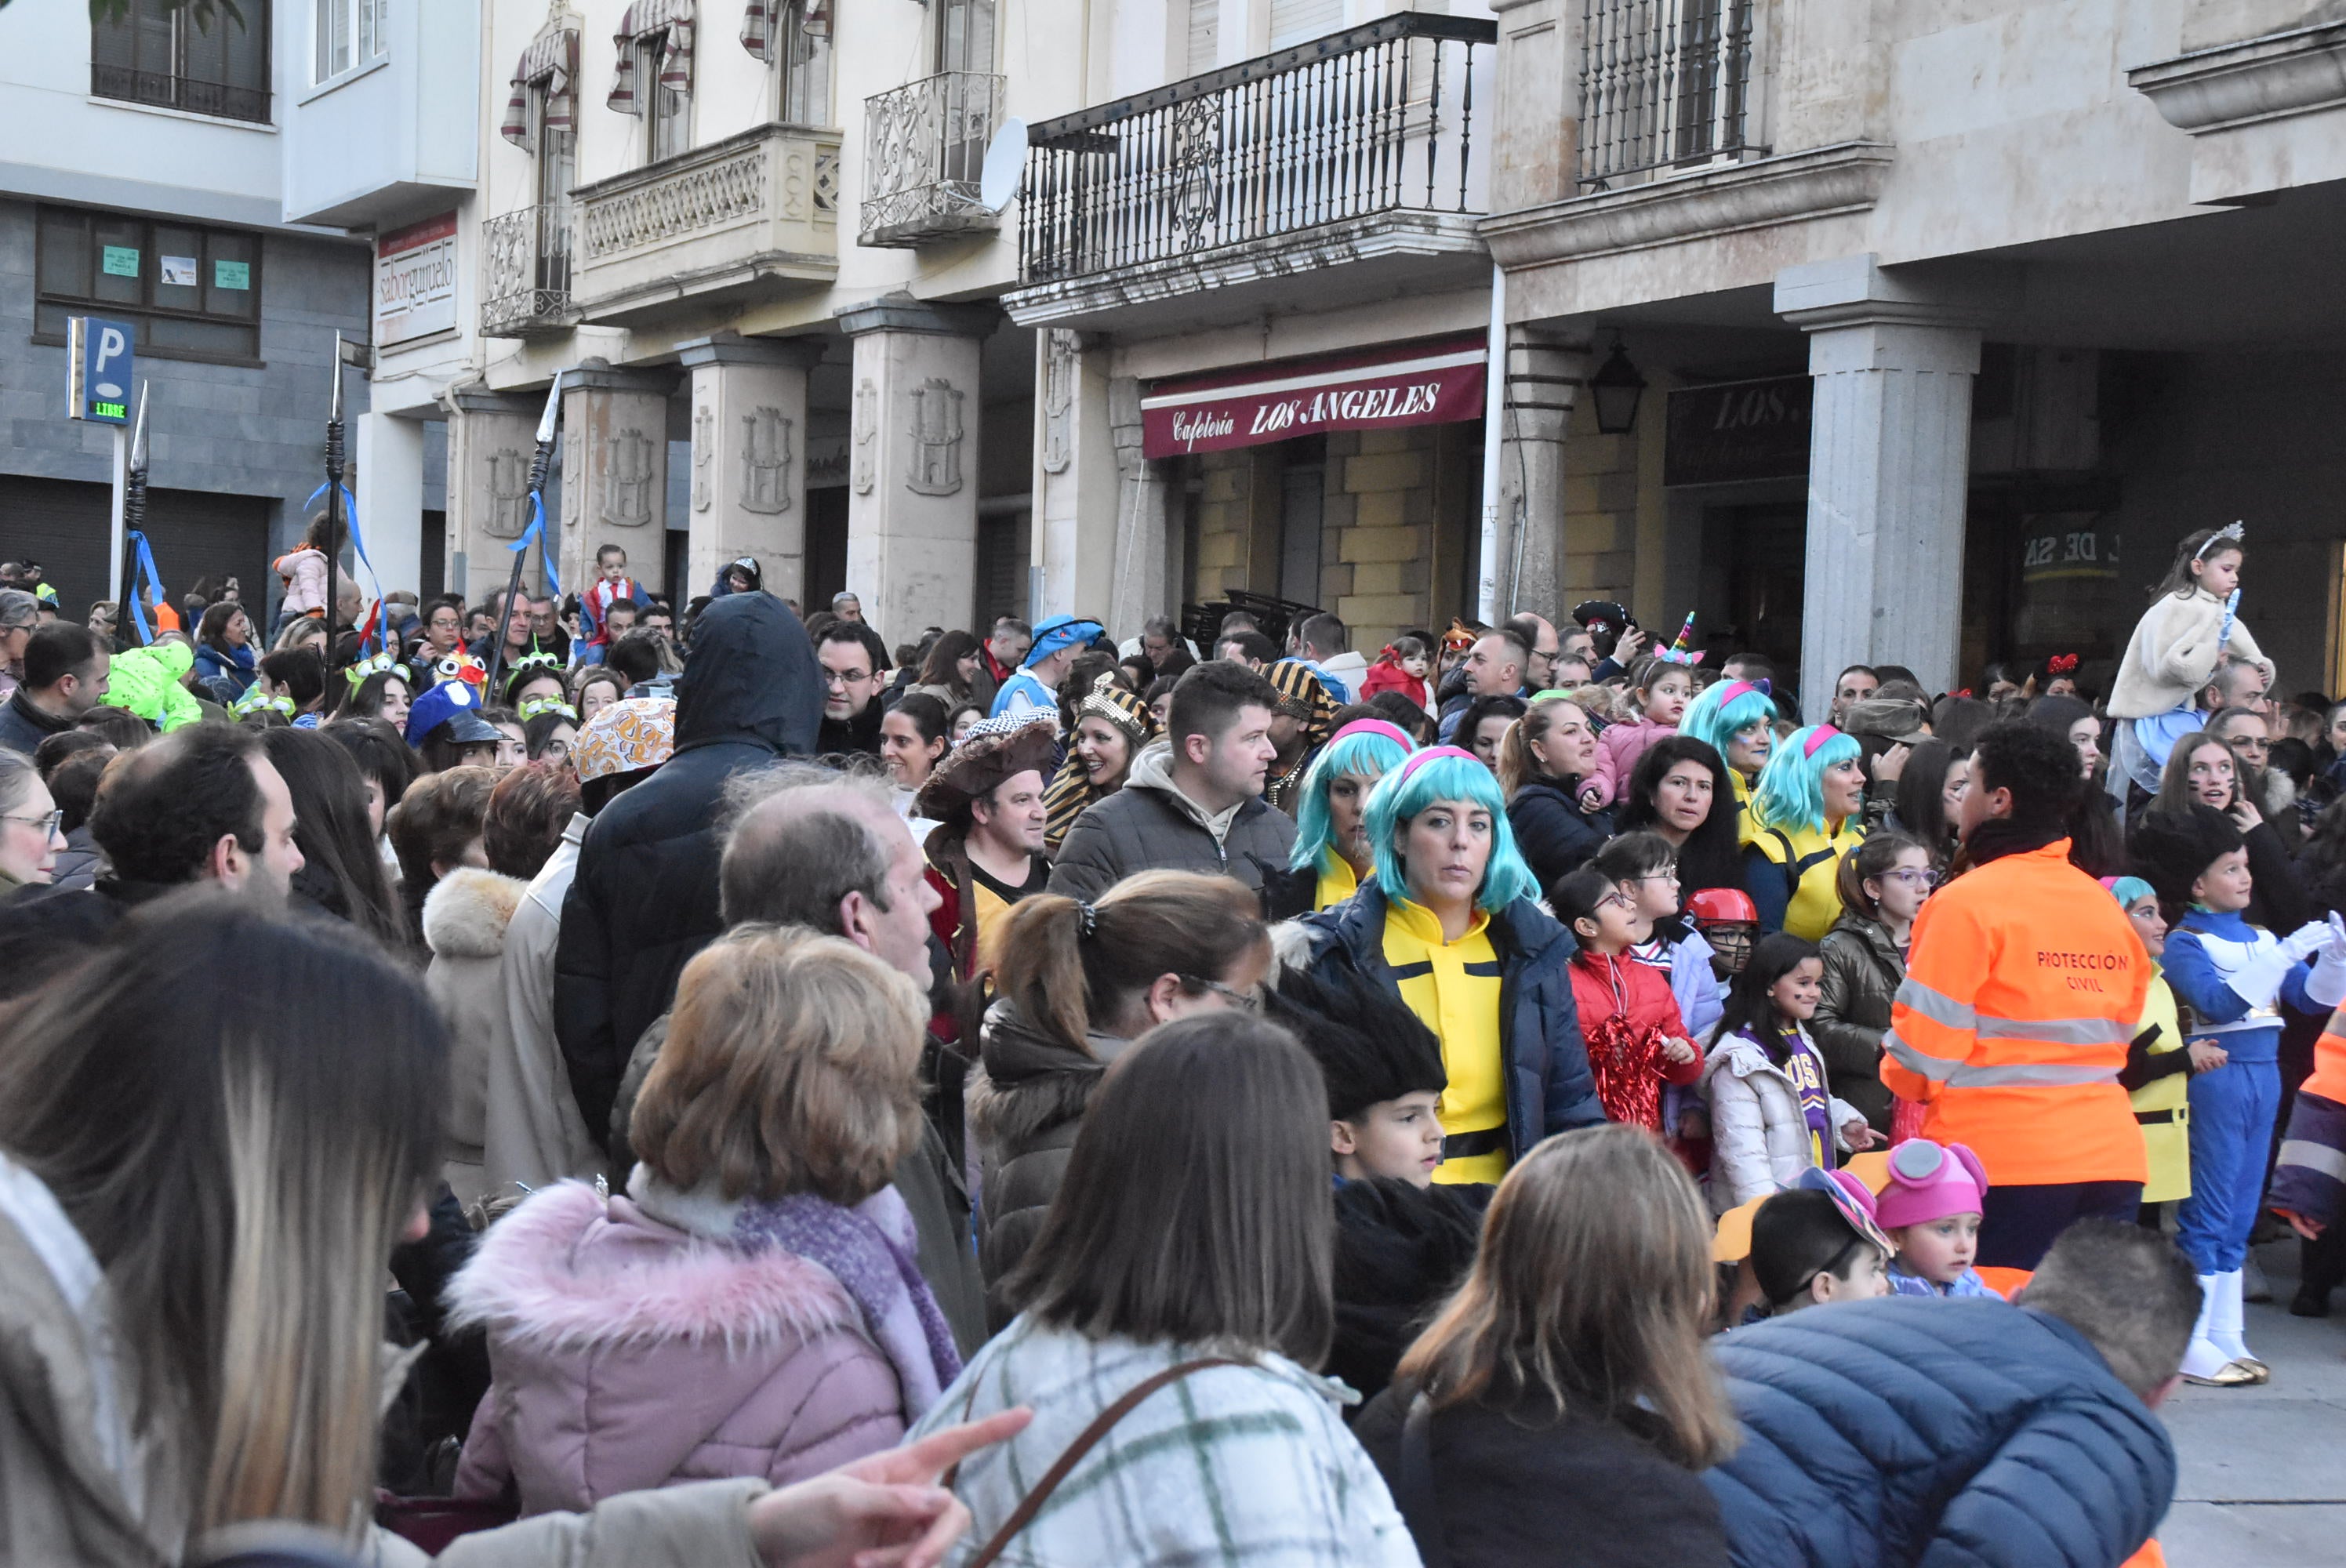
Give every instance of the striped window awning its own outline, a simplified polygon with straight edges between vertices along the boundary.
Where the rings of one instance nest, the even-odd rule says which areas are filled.
[[[739,37],[746,52],[758,60],[770,64],[775,61],[780,44],[785,34],[785,20],[792,0],[748,0]],[[831,25],[831,0],[807,0],[800,33],[808,39],[829,38]]]
[[[693,0],[637,0],[623,15],[614,36],[617,56],[617,72],[606,105],[615,111],[639,117],[644,113],[643,97],[636,83],[638,44],[657,35],[665,35],[657,68],[657,87],[680,94],[691,93],[695,11]]]
[[[501,127],[502,137],[525,150],[533,150],[529,99],[532,91],[542,85],[546,96],[542,124],[551,129],[573,129],[576,119],[576,84],[578,67],[580,33],[575,26],[538,34],[525,51],[511,78],[513,89]]]

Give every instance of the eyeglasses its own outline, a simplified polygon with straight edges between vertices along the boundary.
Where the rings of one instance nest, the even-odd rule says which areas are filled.
[[[1596,908],[1615,907],[1634,913],[1635,905],[1633,901],[1617,890],[1606,894],[1597,901]]]
[[[11,821],[41,828],[45,840],[48,838],[56,836],[61,825],[63,811],[59,808],[41,817],[30,817],[12,815],[0,815],[0,820]]]
[[[1640,883],[1651,881],[1658,881],[1677,884],[1681,879],[1673,866],[1656,872],[1621,879],[1624,881]]]
[[[1188,983],[1201,989],[1219,995],[1234,1008],[1250,1013],[1259,1013],[1262,1007],[1262,999],[1259,992],[1242,992],[1219,982],[1200,977],[1184,976]]]
[[[1881,872],[1882,879],[1886,881],[1894,880],[1912,887],[1918,887],[1927,890],[1934,887],[1939,874],[1932,870],[1908,868]]]

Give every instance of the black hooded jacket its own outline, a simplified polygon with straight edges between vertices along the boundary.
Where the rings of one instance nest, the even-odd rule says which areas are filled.
[[[654,776],[615,798],[594,820],[582,844],[576,876],[566,901],[556,953],[556,1031],[586,1126],[606,1127],[629,1053],[646,1027],[669,1008],[681,968],[724,928],[719,907],[719,816],[724,786],[734,772],[811,751],[821,716],[823,687],[812,647],[799,619],[780,598],[750,592],[714,601],[700,616],[684,673],[678,681],[675,754]]]

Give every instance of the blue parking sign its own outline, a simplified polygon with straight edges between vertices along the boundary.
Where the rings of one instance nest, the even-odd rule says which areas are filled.
[[[135,382],[135,328],[131,323],[94,317],[68,318],[69,417],[119,425],[128,423],[131,389]]]

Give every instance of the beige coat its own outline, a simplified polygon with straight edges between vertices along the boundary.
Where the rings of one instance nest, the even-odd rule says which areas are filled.
[[[166,1568],[186,1552],[193,1506],[178,1467],[203,1458],[202,1444],[182,1440],[108,1442],[100,1432],[122,1428],[104,1416],[107,1384],[127,1394],[131,1377],[128,1361],[98,1353],[86,1326],[104,1311],[104,1285],[87,1249],[66,1225],[46,1225],[38,1248],[13,1216],[24,1207],[21,1181],[14,1194],[0,1194],[0,1563],[83,1568]],[[708,1563],[748,1566],[760,1561],[748,1528],[747,1505],[768,1489],[760,1480],[710,1481],[616,1497],[584,1514],[554,1513],[464,1538],[434,1560],[395,1538],[376,1533],[367,1542],[366,1559],[387,1565],[434,1564],[441,1568],[698,1568]],[[0,1156],[0,1184],[27,1175]],[[53,1202],[35,1180],[37,1201]]]
[[[2110,716],[2120,718],[2147,718],[2193,705],[2197,694],[2211,679],[2218,662],[2225,602],[2203,588],[2195,588],[2188,598],[2162,593],[2138,622],[2116,672],[2106,707]],[[2270,684],[2276,677],[2276,667],[2261,651],[2244,621],[2236,620],[2220,651],[2260,666]]]
[[[437,883],[424,901],[422,926],[432,957],[424,983],[450,1031],[452,1053],[445,1176],[460,1203],[469,1206],[484,1194],[484,1147],[490,1062],[514,1052],[501,967],[507,929],[528,886],[524,881],[483,869],[460,867]]]
[[[517,1184],[533,1191],[566,1177],[592,1180],[607,1164],[599,1141],[590,1138],[574,1096],[554,1028],[555,962],[564,901],[574,876],[588,817],[575,815],[561,842],[531,884],[507,926],[501,965],[507,1027],[488,1064],[484,1151],[485,1182],[491,1193],[502,1195]]]

